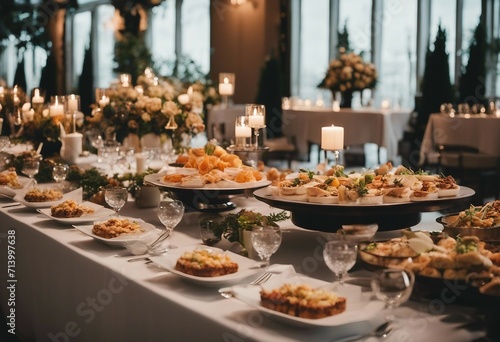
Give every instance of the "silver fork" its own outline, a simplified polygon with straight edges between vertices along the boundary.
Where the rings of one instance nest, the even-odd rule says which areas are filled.
[[[262,284],[269,280],[273,274],[272,272],[265,272],[262,274],[247,285],[248,286],[257,286]],[[234,297],[234,293],[232,292],[232,288],[221,288],[220,290],[219,288],[219,293],[225,298],[230,298]]]

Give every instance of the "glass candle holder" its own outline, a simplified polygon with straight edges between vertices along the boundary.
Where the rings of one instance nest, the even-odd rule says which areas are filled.
[[[58,120],[63,121],[66,111],[66,105],[65,96],[57,95],[51,97],[49,109],[49,113],[50,117],[54,120]]]
[[[238,116],[235,121],[235,146],[245,148],[249,146],[249,139],[251,139],[252,135],[252,130],[250,126],[248,124],[248,117],[246,116]]]
[[[130,87],[132,84],[132,78],[130,74],[124,73],[122,74],[120,74],[120,83],[122,87]]]
[[[107,89],[103,88],[96,88],[95,91],[95,96],[96,104],[97,104],[99,108],[103,108],[107,105],[109,104],[110,100],[108,95],[107,94]]]
[[[234,94],[235,80],[235,74],[233,73],[220,73],[219,76],[219,94],[221,95],[222,99],[222,106],[227,109],[229,96],[231,96]]]
[[[260,136],[259,130],[266,127],[265,122],[265,106],[258,104],[247,104],[245,107],[245,115],[248,119],[248,125],[254,129],[255,142],[254,145],[255,149],[259,148],[259,134]]]

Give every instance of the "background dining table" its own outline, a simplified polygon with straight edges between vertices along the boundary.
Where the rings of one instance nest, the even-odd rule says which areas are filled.
[[[430,116],[426,128],[423,138],[420,150],[420,161],[423,162],[433,158],[429,156],[437,153],[436,147],[440,144],[447,145],[458,145],[472,147],[477,149],[479,153],[494,156],[500,156],[500,116],[490,114],[466,115],[464,114],[451,116],[446,114],[435,113]]]
[[[298,156],[303,159],[308,159],[310,143],[321,145],[321,127],[334,125],[344,127],[344,145],[352,147],[372,143],[379,147],[379,154],[378,162],[383,163],[390,160],[396,165],[400,164],[401,160],[398,154],[398,143],[402,138],[410,118],[410,110],[398,109],[376,109],[372,108],[352,109],[343,108],[337,111],[328,108],[316,107],[299,107],[283,110],[282,121],[282,132],[290,141],[295,140]],[[234,138],[234,125],[236,117],[244,114],[244,105],[234,105],[226,108],[218,106],[213,107],[208,114],[207,121],[208,128],[207,133],[209,139],[222,136],[228,140]]]
[[[156,265],[143,262],[127,262],[132,256],[125,254],[123,248],[114,248],[83,234],[71,226],[59,223],[24,206],[1,207],[11,202],[2,200],[0,211],[0,259],[1,265],[0,307],[5,318],[10,312],[9,299],[15,299],[15,331],[22,340],[53,341],[159,341],[167,340],[244,341],[334,341],[349,335],[370,331],[382,322],[387,312],[381,312],[368,320],[335,327],[299,327],[284,323],[240,301],[221,297],[216,288],[190,283]],[[484,329],[468,329],[469,325],[477,321],[477,308],[455,305],[453,299],[447,298],[432,300],[411,300],[393,311],[403,324],[392,332],[385,341],[471,341],[485,335]],[[328,236],[324,233],[300,229],[288,220],[280,223],[284,238],[277,252],[271,259],[272,264],[291,265],[299,273],[329,282],[335,278],[326,266],[322,256],[322,247]],[[194,246],[200,243],[199,222],[202,213],[188,211],[174,232],[172,242],[179,246]],[[141,218],[157,227],[162,227],[157,217],[155,208],[139,209],[130,200],[119,214],[126,216]],[[250,196],[238,195],[232,199],[237,205],[235,212],[243,208],[266,214],[279,211]],[[7,278],[8,244],[7,236],[14,236],[15,278]],[[366,283],[371,275],[356,264],[349,277]],[[377,240],[399,235],[399,231],[378,232]],[[238,244],[223,240],[216,247],[233,250]],[[7,287],[12,284],[16,285],[14,293]]]

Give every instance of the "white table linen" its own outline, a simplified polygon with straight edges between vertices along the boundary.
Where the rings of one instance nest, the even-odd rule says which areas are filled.
[[[59,340],[84,341],[175,341],[185,340],[222,341],[332,341],[342,336],[370,330],[385,317],[383,312],[369,322],[355,323],[338,328],[300,329],[282,324],[238,301],[222,298],[214,288],[206,288],[191,284],[151,264],[147,265],[142,262],[126,262],[130,257],[122,257],[123,249],[116,249],[92,239],[69,226],[65,226],[38,214],[32,209],[20,206],[0,209],[1,266],[0,306],[5,316],[8,309],[6,236],[9,230],[15,230],[16,272],[15,310],[16,332],[24,339],[43,341]],[[447,322],[448,313],[466,317],[474,310],[446,304],[439,306],[426,302],[410,302],[394,311],[404,322],[404,327],[392,332],[387,341],[413,340],[469,341],[484,335],[484,331],[469,331],[461,327],[464,321]],[[282,223],[283,241],[279,250],[271,259],[272,263],[292,264],[298,272],[329,281],[334,278],[322,259],[322,245],[325,240],[324,233],[303,230],[286,221]],[[173,243],[180,246],[199,243],[198,213],[188,212],[173,234]],[[129,201],[120,214],[141,218],[161,228],[155,209],[138,209]],[[239,207],[266,213],[278,210],[252,198],[238,197],[233,200]],[[219,247],[232,247],[224,239]]]
[[[420,151],[420,163],[424,163],[432,154],[437,152],[435,148],[437,144],[454,145],[462,145],[476,148],[482,153],[494,156],[500,156],[500,117],[493,115],[457,115],[454,117],[442,114],[432,114],[429,118],[424,135]]]

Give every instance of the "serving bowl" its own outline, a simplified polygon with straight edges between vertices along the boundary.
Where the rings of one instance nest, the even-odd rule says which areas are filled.
[[[459,213],[452,213],[437,218],[436,221],[443,225],[443,232],[454,238],[458,236],[477,236],[480,240],[490,242],[500,242],[500,225],[495,225],[491,227],[463,227],[454,225],[458,217]]]
[[[353,224],[351,225],[342,225],[341,229],[337,230],[337,234],[341,235],[345,240],[349,240],[357,242],[368,241],[372,240],[374,236],[378,230],[378,224]]]

